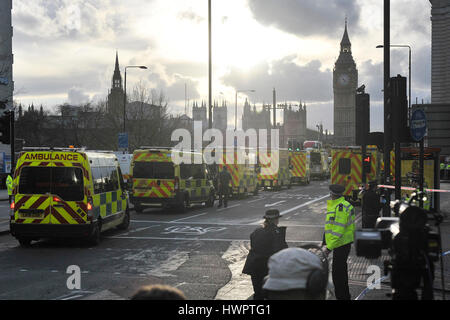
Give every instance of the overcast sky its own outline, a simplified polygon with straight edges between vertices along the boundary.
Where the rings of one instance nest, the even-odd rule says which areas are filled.
[[[208,0],[13,0],[13,36],[14,73],[16,101],[26,104],[32,103],[49,108],[65,102],[74,104],[105,99],[111,84],[116,49],[118,53],[121,70],[127,65],[146,65],[150,70],[128,69],[126,86],[131,89],[140,80],[150,87],[164,91],[173,113],[184,113],[186,87],[188,101],[208,101]],[[260,109],[263,102],[272,103],[272,88],[276,89],[278,102],[305,102],[308,107],[308,127],[315,128],[315,124],[322,123],[325,129],[333,130],[333,110],[332,71],[338,55],[346,16],[353,54],[359,73],[359,85],[365,84],[367,93],[371,95],[371,131],[382,131],[383,50],[374,48],[383,42],[383,1],[377,0],[212,0],[213,101],[227,100],[229,123],[234,123],[235,90],[253,89],[257,92],[238,95],[239,120],[245,98]],[[428,0],[391,0],[391,44],[406,44],[412,46],[412,101],[430,101],[431,6]],[[408,75],[408,49],[391,49],[391,75]]]

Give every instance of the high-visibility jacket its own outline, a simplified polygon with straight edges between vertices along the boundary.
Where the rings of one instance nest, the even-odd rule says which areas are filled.
[[[440,170],[445,170],[446,166],[445,163],[440,163]]]
[[[326,246],[330,251],[338,247],[354,242],[355,224],[355,211],[353,206],[342,197],[341,198],[327,201],[327,212],[325,226],[325,238]]]
[[[8,175],[7,179],[6,180],[6,184],[9,197],[11,195],[12,195],[13,180],[11,176],[12,175]]]
[[[431,201],[430,200],[431,194],[427,192],[425,192],[426,201],[425,199],[423,202],[423,209],[428,210],[430,210],[431,205]],[[420,202],[416,200],[414,200],[413,202],[412,200],[412,205],[417,206],[421,205],[420,204]],[[408,195],[405,200],[407,201],[405,202],[409,202],[410,198]],[[421,189],[417,189],[418,192]]]

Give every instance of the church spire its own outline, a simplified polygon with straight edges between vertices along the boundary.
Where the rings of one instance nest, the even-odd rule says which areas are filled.
[[[347,28],[347,16],[345,19],[345,27],[343,36],[340,44],[341,46],[341,52],[347,52],[351,53],[351,43],[349,39]]]
[[[122,89],[122,79],[119,64],[118,56],[118,52],[116,51],[115,69],[114,72],[112,82],[112,88],[115,89],[115,88]]]

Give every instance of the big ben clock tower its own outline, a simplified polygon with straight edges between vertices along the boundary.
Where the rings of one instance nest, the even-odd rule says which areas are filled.
[[[356,116],[355,111],[355,96],[358,80],[358,73],[355,62],[352,56],[351,49],[351,43],[348,36],[347,27],[347,22],[346,20],[344,33],[340,45],[340,53],[335,65],[333,72],[334,109],[334,137],[335,145],[348,146],[355,145]]]

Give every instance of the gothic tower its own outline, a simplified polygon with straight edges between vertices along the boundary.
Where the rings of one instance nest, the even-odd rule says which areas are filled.
[[[335,65],[333,72],[334,109],[334,140],[335,145],[340,145],[347,146],[355,144],[356,118],[355,109],[355,97],[358,80],[358,73],[355,62],[352,56],[351,45],[347,30],[347,21],[345,21],[345,30],[340,45],[340,53]]]
[[[122,84],[122,78],[119,66],[118,53],[116,52],[115,70],[112,78],[112,82],[111,89],[108,95],[107,108],[107,113],[116,113],[120,111],[123,112],[124,96],[124,92]]]

